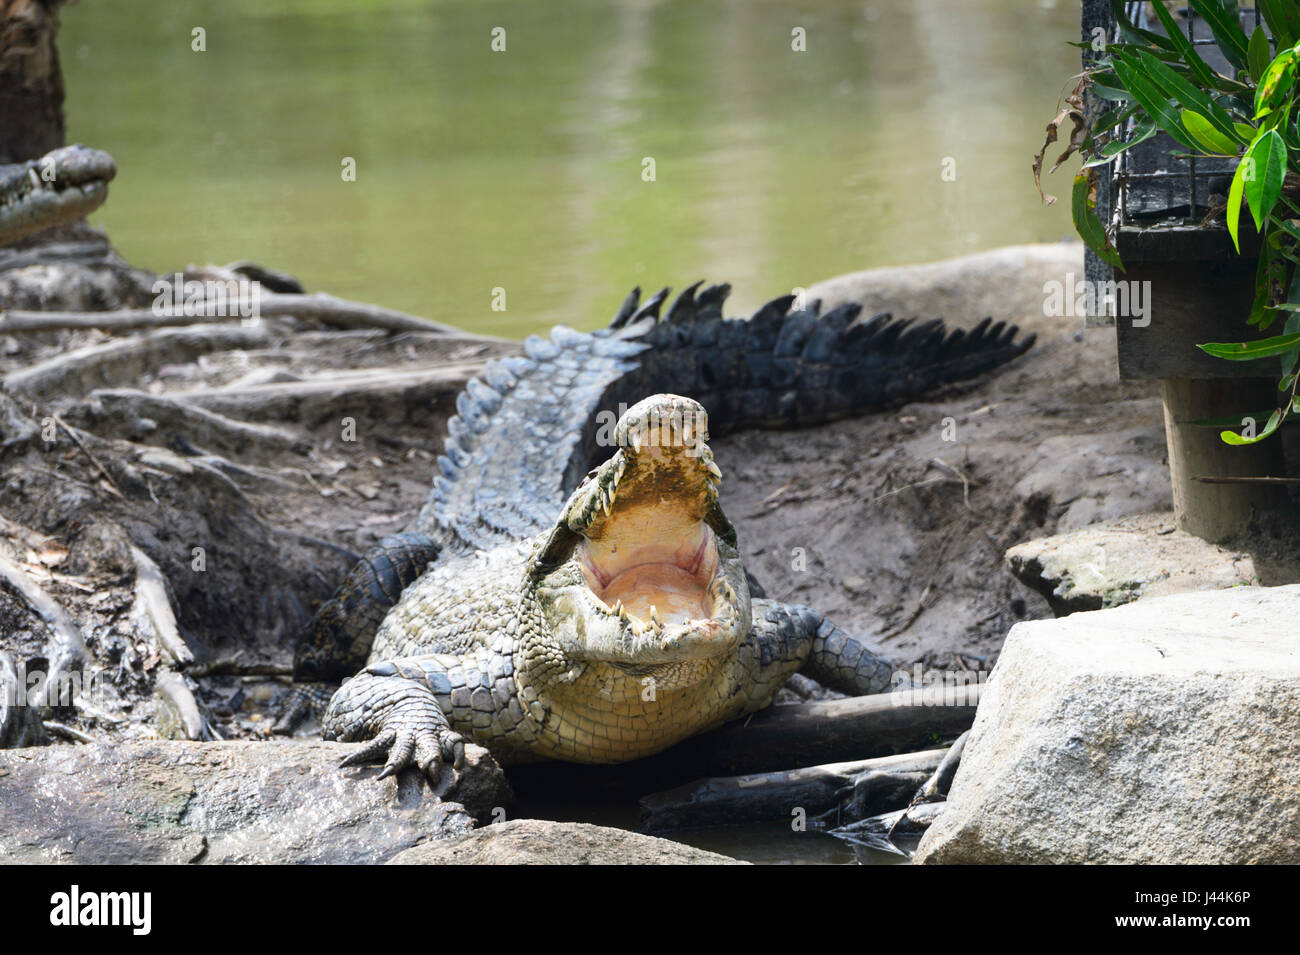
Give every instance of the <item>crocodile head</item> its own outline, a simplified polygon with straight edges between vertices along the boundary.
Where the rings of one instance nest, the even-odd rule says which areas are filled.
[[[107,197],[108,183],[116,174],[115,164],[109,154],[77,144],[59,148],[37,159],[19,163],[0,165],[0,246],[52,227],[77,221],[101,205]]]
[[[618,448],[610,459],[591,472],[570,498],[556,524],[530,558],[528,569],[549,635],[571,659],[602,662],[632,669],[703,661],[724,656],[746,638],[751,626],[750,595],[733,528],[717,498],[721,475],[707,443],[707,416],[701,405],[686,397],[661,394],[645,399],[623,414],[613,432]]]

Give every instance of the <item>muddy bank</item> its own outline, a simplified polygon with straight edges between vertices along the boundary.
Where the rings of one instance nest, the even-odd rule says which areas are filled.
[[[180,670],[212,738],[262,738],[292,661],[291,638],[363,548],[408,524],[424,500],[456,393],[487,358],[517,351],[517,344],[465,334],[334,328],[309,318],[271,318],[252,328],[230,323],[111,336],[92,329],[6,336],[0,349],[0,468],[5,480],[3,554],[64,607],[84,635],[89,668],[107,673],[94,708],[59,714],[69,726],[96,739],[148,738],[156,733],[159,675]],[[957,325],[990,313],[1038,334],[1038,345],[1019,361],[972,386],[894,410],[796,432],[749,432],[716,441],[725,508],[738,527],[749,567],[773,596],[818,607],[852,632],[869,633],[900,663],[987,669],[1012,622],[1051,614],[1045,600],[1010,577],[1001,558],[1007,546],[1055,531],[1169,506],[1159,403],[1149,386],[1116,383],[1113,330],[1075,328],[1042,316],[1042,283],[1077,266],[1078,245],[1010,249],[949,263],[872,274],[845,292],[846,278],[828,286],[906,315],[944,315]],[[17,594],[0,585],[5,650],[31,670],[50,666],[49,628]],[[133,546],[158,567],[175,611],[176,636],[193,659],[177,660],[143,603]]]

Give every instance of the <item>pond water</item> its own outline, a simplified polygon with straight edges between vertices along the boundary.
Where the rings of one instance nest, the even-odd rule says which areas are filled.
[[[576,0],[385,0],[115,2],[65,7],[60,41],[68,91],[69,138],[107,149],[120,163],[109,203],[96,216],[128,259],[161,272],[194,263],[250,259],[297,274],[309,288],[376,302],[480,331],[517,336],[561,322],[588,328],[603,322],[633,284],[682,286],[702,277],[734,283],[733,313],[827,276],[863,268],[941,258],[1010,243],[1063,238],[1072,232],[1066,207],[1042,208],[1028,170],[1062,85],[1077,68],[1078,3],[1065,0],[820,0],[800,11],[776,0],[580,2]],[[806,52],[791,51],[793,28],[806,30]],[[505,52],[490,50],[494,27],[505,27]],[[205,30],[206,52],[190,49],[195,27]],[[356,182],[341,177],[345,156],[356,162]],[[505,289],[505,311],[492,310],[494,288]],[[655,160],[655,181],[642,181],[645,158]],[[957,178],[940,178],[947,159]],[[1069,192],[1064,178],[1048,191]]]

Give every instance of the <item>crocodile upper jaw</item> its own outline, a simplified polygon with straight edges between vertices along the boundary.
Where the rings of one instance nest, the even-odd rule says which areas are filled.
[[[107,199],[108,184],[116,173],[115,164],[109,154],[77,144],[59,148],[38,159],[0,166],[0,245],[5,245],[52,227],[78,221],[100,206]]]

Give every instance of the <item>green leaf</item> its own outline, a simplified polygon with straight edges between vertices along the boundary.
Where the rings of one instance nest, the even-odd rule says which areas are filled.
[[[1255,294],[1250,312],[1246,324],[1256,326],[1262,332],[1270,328],[1276,317],[1275,310],[1268,307],[1273,297],[1274,289],[1280,287],[1286,276],[1286,264],[1279,255],[1272,242],[1265,242],[1261,247],[1255,279]]]
[[[1198,113],[1217,129],[1221,135],[1234,139],[1239,135],[1230,117],[1226,111],[1181,75],[1144,51],[1136,53],[1136,58],[1141,67],[1164,96],[1175,99],[1184,106]]]
[[[1246,417],[1257,420],[1266,419],[1273,409],[1266,409],[1260,411],[1256,411],[1191,420],[1186,423],[1196,427],[1217,428],[1223,428],[1244,427]]]
[[[1240,146],[1236,141],[1225,136],[1200,114],[1188,109],[1183,109],[1180,114],[1182,121],[1188,132],[1206,153],[1231,156],[1237,156]]]
[[[1096,156],[1084,164],[1082,168],[1087,169],[1108,164],[1114,160],[1119,154],[1155,136],[1159,131],[1149,116],[1143,116],[1135,123],[1133,131],[1127,139],[1121,140],[1117,139],[1107,143],[1098,151]]]
[[[1226,444],[1237,446],[1254,444],[1267,438],[1276,431],[1281,421],[1281,410],[1274,410],[1270,415],[1263,429],[1256,433],[1254,437],[1249,438],[1233,431],[1224,431],[1220,433],[1220,437]]]
[[[1224,343],[1207,343],[1196,346],[1208,354],[1219,358],[1236,361],[1256,360],[1282,354],[1300,345],[1300,333],[1291,333],[1272,337],[1252,342]]]
[[[1088,89],[1089,92],[1101,99],[1113,102],[1129,102],[1133,100],[1133,96],[1127,90],[1098,83],[1093,83]]]
[[[1116,126],[1126,122],[1140,107],[1136,105],[1130,106],[1118,106],[1108,111],[1094,121],[1091,133],[1095,136],[1108,131]],[[1253,132],[1250,138],[1254,138]]]
[[[1184,34],[1172,16],[1161,2],[1155,2],[1152,6],[1160,20],[1170,40],[1175,46],[1193,74],[1206,86],[1216,85],[1216,81],[1222,78],[1207,64]]]
[[[1291,0],[1257,0],[1256,5],[1260,10],[1279,49],[1294,45],[1300,38],[1300,8]]]
[[[1083,170],[1075,177],[1072,193],[1072,214],[1076,230],[1087,246],[1104,261],[1123,270],[1123,265],[1117,252],[1111,242],[1095,210],[1095,173],[1091,170]]]
[[[1281,194],[1287,159],[1287,148],[1281,135],[1275,130],[1270,130],[1257,138],[1246,153],[1246,160],[1254,162],[1253,177],[1244,177],[1244,190],[1257,230],[1262,230],[1265,219],[1272,210]]]
[[[1220,50],[1229,63],[1239,69],[1246,69],[1248,41],[1239,24],[1236,3],[1223,0],[1189,0],[1190,6],[1204,19],[1214,35]]]
[[[1249,74],[1257,84],[1268,66],[1272,57],[1268,36],[1262,26],[1257,25],[1248,43],[1247,56]]]
[[[1182,145],[1190,149],[1196,148],[1190,135],[1183,126],[1177,108],[1142,69],[1137,62],[1126,57],[1122,58],[1116,55],[1115,68],[1118,76],[1134,97],[1165,132]]]
[[[1280,52],[1266,68],[1259,82],[1254,98],[1255,118],[1258,119],[1272,111],[1292,94],[1295,85],[1296,53],[1294,49],[1287,49]]]
[[[1244,142],[1249,142],[1253,141],[1258,132],[1257,128],[1246,123],[1233,123],[1234,127],[1240,137],[1241,136]]]
[[[1111,0],[1111,6],[1122,34],[1135,42],[1144,40],[1166,50],[1175,50],[1176,46],[1171,38],[1137,27],[1128,17],[1123,0]]]
[[[1253,165],[1244,156],[1238,164],[1232,180],[1225,209],[1227,227],[1237,252],[1240,253],[1239,238],[1238,239],[1240,210],[1244,189],[1244,174],[1248,166],[1253,169]]]

